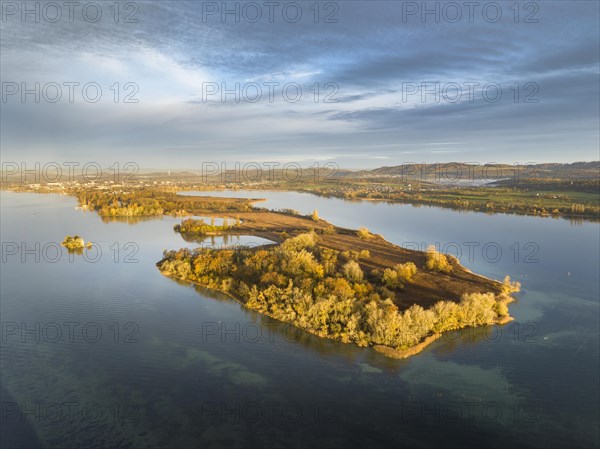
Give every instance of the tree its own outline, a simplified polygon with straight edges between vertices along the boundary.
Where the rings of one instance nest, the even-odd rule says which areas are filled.
[[[337,264],[337,251],[328,248],[320,248],[320,260],[323,266],[325,274],[330,275],[334,274]]]
[[[448,273],[452,270],[452,267],[448,261],[447,257],[445,255],[438,252],[433,245],[432,245],[427,248],[426,255],[426,268],[432,271]]]
[[[507,316],[508,316],[508,307],[505,302],[499,301],[498,301],[494,304],[493,309],[497,314],[499,318],[503,318]]]
[[[396,271],[392,269],[388,268],[386,268],[383,273],[382,277],[382,281],[385,285],[387,287],[391,289],[395,289],[399,286],[398,275]]]
[[[364,227],[360,227],[357,232],[358,237],[364,240],[368,240],[372,238],[373,236],[370,232],[368,228]]]
[[[406,283],[410,281],[417,271],[415,264],[411,262],[396,265],[393,269],[388,268],[384,270],[382,277],[382,281],[385,286],[393,290],[404,287]]]
[[[318,211],[316,208],[313,212],[311,217],[313,221],[317,221],[318,223],[319,219]]]
[[[435,303],[432,309],[436,322],[433,329],[437,332],[442,332],[459,328],[458,317],[458,312],[459,304],[449,301],[440,301]]]
[[[281,245],[282,250],[287,251],[298,251],[304,249],[311,248],[315,246],[317,238],[316,234],[313,232],[309,232],[295,236],[284,241]]]
[[[411,262],[409,262],[402,264],[395,265],[395,269],[398,274],[398,276],[403,282],[407,282],[411,281],[413,276],[417,273],[417,268],[415,264]]]
[[[345,277],[349,280],[355,282],[359,282],[363,280],[364,274],[358,263],[353,260],[351,260],[345,264],[342,269]]]
[[[504,279],[501,289],[503,294],[507,294],[520,291],[521,284],[517,281],[513,282],[511,282],[510,276],[506,275]]]

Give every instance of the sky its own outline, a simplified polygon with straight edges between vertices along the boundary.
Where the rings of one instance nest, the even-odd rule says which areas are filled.
[[[134,162],[143,168],[197,169],[210,162],[233,164],[297,163],[303,166],[332,163],[344,168],[363,169],[413,162],[531,163],[599,160],[600,10],[598,1],[481,2],[315,1],[202,2],[160,1],[66,3],[62,2],[1,2],[0,78],[2,82],[0,145],[2,162],[95,162],[102,164]]]

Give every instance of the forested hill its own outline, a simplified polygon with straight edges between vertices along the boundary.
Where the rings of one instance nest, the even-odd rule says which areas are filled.
[[[346,177],[359,177],[363,178],[378,177],[403,177],[409,179],[445,178],[466,179],[490,179],[513,178],[545,178],[571,180],[590,179],[598,179],[600,175],[600,160],[590,162],[577,162],[564,164],[558,163],[529,164],[497,164],[491,163],[483,164],[470,164],[458,162],[425,164],[409,163],[393,166],[376,168],[372,170],[363,170],[342,174]]]

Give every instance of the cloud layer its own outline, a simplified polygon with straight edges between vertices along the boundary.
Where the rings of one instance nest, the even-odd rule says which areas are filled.
[[[39,6],[38,23],[33,13],[23,16],[22,3],[2,2],[0,75],[2,80],[1,127],[2,161],[68,160],[108,162],[131,160],[143,167],[194,167],[205,161],[334,161],[343,167],[366,168],[405,162],[527,162],[590,160],[599,159],[599,2],[561,2],[517,3],[501,2],[469,9],[460,2],[400,2],[320,2],[280,2],[276,5],[262,2],[169,2],[121,2],[116,15],[113,2],[101,4],[102,15],[98,20],[93,8],[76,7],[71,14],[63,3],[60,21],[49,3],[27,2],[31,10]],[[39,103],[34,92],[22,97],[23,88],[38,90]],[[98,87],[103,91],[97,102],[91,102]],[[53,103],[58,86],[61,90],[61,99]]]

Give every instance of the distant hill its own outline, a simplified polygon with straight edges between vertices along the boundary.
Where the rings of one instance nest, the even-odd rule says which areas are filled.
[[[345,172],[342,176],[352,178],[398,178],[426,180],[445,179],[504,179],[517,177],[523,179],[533,178],[574,180],[589,179],[598,179],[600,175],[600,160],[590,162],[577,162],[564,164],[560,163],[547,163],[531,165],[493,164],[482,165],[468,164],[458,162],[427,164],[405,164],[387,167],[382,167],[370,170],[362,170],[349,173]]]

